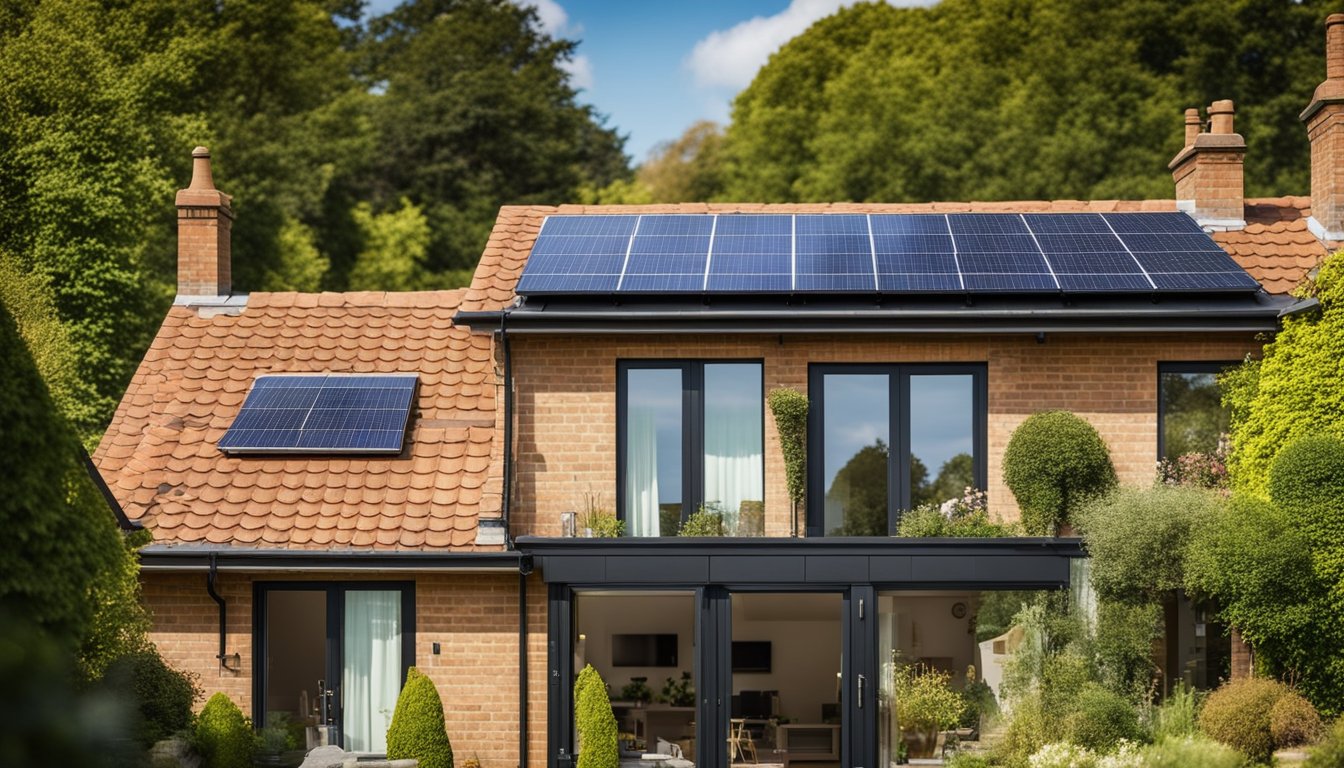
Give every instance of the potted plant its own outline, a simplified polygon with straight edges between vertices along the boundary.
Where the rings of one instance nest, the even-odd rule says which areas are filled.
[[[621,699],[633,702],[638,706],[651,701],[653,696],[652,691],[646,683],[648,678],[641,676],[631,678],[631,682],[624,686],[621,691]]]
[[[719,502],[708,502],[700,507],[698,511],[688,516],[677,535],[683,537],[721,537],[727,535],[724,510]]]
[[[695,693],[691,673],[683,671],[679,679],[667,677],[661,692],[659,699],[672,707],[690,707],[695,705]]]
[[[622,536],[624,532],[624,522],[617,519],[616,515],[604,504],[601,496],[592,492],[584,494],[584,510],[580,517],[580,521],[578,526],[584,537],[593,538],[616,538]]]
[[[966,702],[950,685],[951,674],[919,664],[896,664],[892,665],[892,686],[897,721],[910,758],[926,758],[935,755],[939,732],[956,727],[960,722]]]

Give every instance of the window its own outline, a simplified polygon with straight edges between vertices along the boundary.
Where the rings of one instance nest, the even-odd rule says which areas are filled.
[[[1216,375],[1236,363],[1215,362],[1211,363],[1160,363],[1158,367],[1159,400],[1158,419],[1158,458],[1173,461],[1184,455],[1194,453],[1211,454],[1218,451],[1220,443],[1229,430],[1229,413],[1222,405],[1220,391],[1216,381]]]
[[[809,481],[809,535],[879,536],[894,533],[902,510],[961,496],[966,487],[985,487],[986,390],[984,365],[815,365],[810,368]]]
[[[764,518],[763,399],[762,363],[754,361],[681,362],[677,361],[629,361],[618,365],[618,515],[625,521],[627,536],[674,536],[685,518],[702,506],[722,512],[727,535],[762,535]]]

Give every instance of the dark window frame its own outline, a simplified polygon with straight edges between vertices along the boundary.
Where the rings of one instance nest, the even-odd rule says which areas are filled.
[[[643,358],[617,360],[616,443],[617,454],[615,511],[618,520],[626,520],[625,487],[627,468],[628,372],[632,370],[681,370],[682,377],[682,523],[703,503],[704,467],[704,367],[708,365],[731,364],[753,364],[759,366],[761,377],[761,429],[763,454],[765,447],[765,412],[766,408],[765,361],[761,358]],[[762,488],[765,486],[765,461],[762,461]]]
[[[890,451],[895,460],[889,460],[887,469],[888,493],[888,535],[896,535],[901,511],[909,509],[910,497],[909,457],[910,451],[910,377],[921,375],[972,375],[972,445],[976,484],[983,490],[988,483],[988,363],[814,363],[809,365],[808,378],[809,409],[807,447],[807,515],[806,536],[824,537],[825,466],[824,445],[824,379],[826,375],[858,374],[863,375],[885,374],[889,377],[888,400]]]
[[[1156,376],[1157,402],[1157,421],[1156,457],[1159,462],[1165,457],[1165,418],[1168,404],[1164,395],[1163,376],[1167,374],[1220,374],[1242,362],[1243,361],[1182,361],[1158,362]]]
[[[267,677],[267,597],[270,591],[308,591],[325,593],[327,602],[326,631],[328,680],[341,664],[344,650],[344,593],[350,591],[399,591],[401,595],[402,641],[401,645],[402,669],[399,688],[404,687],[409,669],[416,665],[416,582],[412,580],[278,580],[253,582],[252,665],[252,720],[255,731],[265,726]],[[344,719],[342,711],[339,721],[339,739],[344,744]]]

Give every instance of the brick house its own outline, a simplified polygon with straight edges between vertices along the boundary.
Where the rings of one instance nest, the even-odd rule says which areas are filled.
[[[1289,294],[1344,236],[1344,13],[1327,19],[1328,75],[1303,115],[1312,144],[1312,198],[1244,199],[1242,138],[1234,132],[1232,102],[1186,112],[1186,147],[1172,160],[1175,199],[1138,201],[502,208],[469,289],[413,293],[231,293],[229,197],[214,188],[207,151],[197,149],[191,185],[179,193],[179,293],[93,458],[125,514],[154,532],[142,554],[144,591],[163,656],[305,747],[326,741],[377,754],[406,667],[417,666],[439,686],[456,754],[487,766],[568,765],[575,747],[570,686],[577,669],[589,662],[608,680],[632,755],[659,751],[690,763],[887,764],[895,747],[886,666],[896,656],[948,671],[955,685],[992,684],[1014,637],[1001,616],[1009,592],[1077,587],[1082,551],[1076,538],[908,539],[891,536],[903,511],[966,484],[986,490],[991,514],[1013,520],[1018,510],[1001,477],[1003,449],[1016,426],[1039,409],[1068,409],[1089,421],[1106,441],[1123,484],[1147,484],[1160,456],[1210,447],[1173,426],[1207,418],[1211,373],[1257,352],[1284,314],[1312,307]],[[290,387],[340,399],[358,388],[387,391],[392,443],[359,443],[369,426],[332,405],[332,433],[355,433],[355,443],[305,442],[300,430],[266,429],[265,390]],[[1174,602],[1160,659],[1168,678],[1213,683],[1232,653],[1194,607]],[[790,504],[778,432],[763,395],[786,386],[810,397],[808,503]],[[674,538],[677,526],[703,505],[720,513],[726,537]],[[624,538],[583,538],[587,509],[608,509],[625,524]],[[1176,256],[1175,240],[1189,250],[1234,266],[1212,283]],[[262,421],[242,419],[245,400]]]

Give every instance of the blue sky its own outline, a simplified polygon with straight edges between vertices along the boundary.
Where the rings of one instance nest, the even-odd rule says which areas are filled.
[[[512,0],[537,7],[544,29],[554,36],[580,41],[571,68],[574,83],[581,88],[580,100],[593,105],[622,134],[628,136],[626,150],[638,164],[657,143],[674,139],[698,119],[727,123],[730,103],[774,50],[814,22],[854,0]],[[369,12],[376,15],[397,5],[397,0],[369,0]],[[898,5],[928,4],[933,0],[887,0]]]

